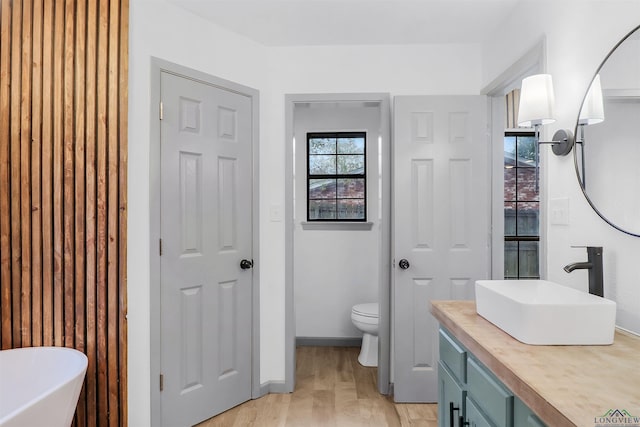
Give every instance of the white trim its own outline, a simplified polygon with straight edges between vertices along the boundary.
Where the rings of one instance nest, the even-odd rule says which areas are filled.
[[[489,123],[491,139],[491,150],[492,155],[491,164],[492,222],[491,227],[492,265],[491,278],[496,279],[502,279],[504,275],[504,177],[503,171],[504,163],[503,139],[505,130],[504,126],[506,113],[504,102],[504,95],[513,89],[519,87],[522,79],[532,74],[542,73],[546,71],[546,38],[542,38],[538,43],[485,87],[481,92],[489,97]],[[540,244],[539,248],[540,266],[540,274],[542,278],[547,277],[547,264],[546,260],[547,248],[546,194],[547,174],[546,162],[547,152],[542,150],[540,160]]]
[[[252,235],[252,255],[254,262],[252,288],[252,382],[251,395],[253,399],[262,396],[264,389],[260,382],[260,329],[259,294],[260,290],[259,217],[259,94],[257,90],[170,62],[151,56],[151,73],[150,102],[151,106],[149,167],[150,179],[149,200],[150,216],[150,365],[151,425],[161,425],[160,393],[158,383],[161,365],[160,356],[161,351],[160,308],[160,258],[158,248],[160,233],[160,125],[159,115],[160,95],[160,77],[162,72],[166,72],[205,83],[249,97],[252,104],[252,158],[253,177],[252,210],[253,214]]]
[[[371,230],[373,226],[372,222],[354,222],[347,221],[343,222],[321,221],[302,221],[301,226],[303,230],[348,230],[352,231],[363,230]]]

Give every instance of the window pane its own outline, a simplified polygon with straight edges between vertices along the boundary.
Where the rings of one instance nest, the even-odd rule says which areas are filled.
[[[308,216],[309,220],[326,219],[336,219],[336,200],[309,200],[309,214]]]
[[[332,174],[336,174],[336,166],[335,164],[336,156],[332,155],[309,155],[309,172],[311,175]]]
[[[519,242],[519,278],[532,278],[534,279],[539,278],[539,242]]]
[[[360,175],[364,174],[364,155],[337,155],[337,168],[338,174],[351,174]]]
[[[517,203],[517,236],[539,236],[539,202],[528,202],[526,203]]]
[[[338,200],[338,219],[365,219],[365,203],[364,199],[346,199],[344,200]]]
[[[504,236],[516,236],[516,203],[509,202],[504,204]]]
[[[504,169],[504,201],[516,201],[516,173],[517,169],[513,167],[508,167]]]
[[[338,179],[337,190],[338,198],[364,198],[365,192],[365,179]]]
[[[336,154],[336,138],[309,138],[309,154]]]
[[[537,146],[535,140],[535,136],[517,136],[517,156],[518,164],[535,166],[536,150]]]
[[[504,243],[504,275],[505,279],[512,278],[518,278],[518,242],[509,241]]]
[[[309,199],[336,199],[336,179],[309,179]]]
[[[515,163],[516,155],[516,136],[506,136],[504,139],[504,162],[505,166],[514,166],[516,162]]]
[[[517,173],[518,177],[517,182],[517,201],[539,201],[539,191],[536,187],[536,168],[518,168]]]
[[[365,141],[364,137],[357,137],[355,138],[339,138],[337,142],[337,149],[338,154],[364,154],[365,145]]]

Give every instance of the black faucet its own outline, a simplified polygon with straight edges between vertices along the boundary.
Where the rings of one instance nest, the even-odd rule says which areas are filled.
[[[576,269],[589,269],[588,273],[589,293],[598,296],[603,297],[603,264],[602,257],[603,247],[597,247],[587,246],[588,262],[578,262],[570,264],[564,267],[564,270],[569,273]]]

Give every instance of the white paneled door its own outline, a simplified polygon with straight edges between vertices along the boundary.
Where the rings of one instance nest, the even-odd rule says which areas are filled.
[[[394,121],[394,182],[393,186],[394,210],[393,228],[394,234],[393,332],[394,336],[394,394],[396,402],[436,402],[438,395],[437,369],[438,355],[438,323],[429,311],[429,301],[433,299],[472,299],[475,280],[489,278],[490,260],[490,203],[489,142],[486,129],[486,98],[481,96],[401,96],[395,98]]]
[[[172,427],[193,425],[251,398],[252,256],[252,118],[251,98],[208,84],[163,72],[161,76],[161,281],[161,409],[162,425]]]

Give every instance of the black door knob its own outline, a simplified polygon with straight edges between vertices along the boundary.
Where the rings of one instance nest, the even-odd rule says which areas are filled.
[[[410,263],[405,259],[401,259],[398,264],[400,268],[401,269],[405,270],[409,268],[410,267]]]
[[[240,268],[244,270],[252,268],[254,262],[244,259],[240,261]]]

